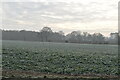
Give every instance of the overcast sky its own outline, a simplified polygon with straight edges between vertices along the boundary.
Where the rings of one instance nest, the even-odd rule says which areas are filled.
[[[3,2],[2,4],[2,8],[0,8],[0,11],[2,11],[2,29],[20,30],[24,29],[26,30],[39,31],[42,27],[46,26],[51,27],[53,31],[59,31],[61,30],[65,32],[65,33],[69,33],[69,32],[78,30],[84,32],[84,31],[92,33],[96,32],[100,32],[106,36],[107,36],[112,32],[117,32],[118,26],[118,0],[80,0],[79,2],[75,2],[71,0],[69,2],[67,1],[60,2],[60,1],[56,2],[50,1],[52,2],[46,0],[41,2],[37,0],[32,1],[30,2],[27,0],[29,2],[21,2],[19,0],[15,0],[17,1],[15,2],[8,2],[5,0],[7,2]]]

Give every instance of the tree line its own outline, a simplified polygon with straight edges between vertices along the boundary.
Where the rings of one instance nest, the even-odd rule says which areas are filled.
[[[17,31],[13,30],[1,30],[2,32],[2,39],[5,40],[16,40],[29,41],[33,41],[48,42],[56,42],[71,43],[81,43],[96,44],[117,44],[118,42],[118,33],[112,33],[111,32],[110,37],[106,37],[102,34],[101,33],[97,33],[91,34],[87,32],[73,31],[70,33],[66,35],[65,35],[63,31],[55,32],[54,33],[50,27],[44,27],[39,31],[41,32],[29,31],[23,30],[19,31],[15,30]]]

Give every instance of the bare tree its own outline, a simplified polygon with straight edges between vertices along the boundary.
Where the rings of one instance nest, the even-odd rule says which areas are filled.
[[[47,41],[45,42],[49,41],[49,36],[53,33],[50,27],[43,27],[40,33],[42,40],[43,41]]]

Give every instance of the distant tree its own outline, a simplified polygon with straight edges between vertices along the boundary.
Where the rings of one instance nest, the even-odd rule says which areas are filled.
[[[5,40],[18,40],[31,41],[35,41],[50,42],[59,42],[74,43],[90,43],[101,44],[105,43],[114,44],[112,43],[117,44],[119,42],[120,45],[120,30],[119,33],[115,32],[117,33],[112,33],[111,32],[110,37],[104,37],[103,34],[99,33],[89,34],[91,33],[85,32],[81,33],[80,31],[73,31],[70,33],[66,35],[65,36],[63,31],[55,32],[54,33],[50,27],[49,27],[43,27],[40,31],[40,32],[29,31],[23,30],[19,31],[15,30],[2,30],[2,39]]]
[[[114,44],[120,43],[119,42],[119,33],[115,32],[117,33],[110,33],[109,43]]]
[[[41,31],[42,32],[48,32],[52,33],[52,31],[50,27],[43,27]]]
[[[92,36],[92,40],[93,42],[91,43],[100,43],[98,44],[103,43],[104,43],[105,39],[105,37],[100,33],[94,33]]]
[[[79,40],[78,36],[81,34],[80,31],[75,31],[71,32],[71,33],[67,35],[67,38],[68,42],[74,42],[72,43],[76,42],[75,43],[79,42]]]
[[[43,27],[42,30],[41,30],[39,35],[41,36],[42,40],[42,41],[46,41],[46,42],[51,40],[49,39],[52,33],[53,33],[50,27]]]
[[[62,31],[57,32],[61,35],[64,35],[64,32]]]
[[[87,43],[88,42],[88,38],[87,40],[89,33],[87,32],[83,32],[83,34],[82,39],[83,43]]]
[[[23,40],[26,41],[26,31],[24,30],[19,31],[22,33]]]
[[[87,43],[92,43],[92,35],[90,34],[88,34],[87,39]]]

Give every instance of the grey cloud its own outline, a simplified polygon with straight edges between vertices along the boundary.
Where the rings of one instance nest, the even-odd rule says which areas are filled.
[[[66,21],[91,21],[91,17],[93,20],[94,16],[94,15],[98,15],[102,13],[105,13],[105,10],[97,11],[95,10],[97,9],[93,10],[86,5],[83,5],[79,3],[67,3],[59,2],[55,3],[51,2],[47,3],[41,2],[37,3],[33,3],[29,2],[31,3],[8,3],[8,8],[9,6],[8,10],[7,8],[8,12],[6,11],[8,14],[6,15],[9,15],[14,18],[14,17],[18,17],[24,15],[22,16],[26,16],[26,20],[28,16],[26,15],[29,15],[33,17],[34,19],[34,16],[39,15],[43,15],[41,14],[48,15],[48,21],[49,19],[49,18],[51,19],[53,18],[50,18],[49,15],[52,16],[50,15],[55,16],[61,16],[59,17],[63,16],[64,19],[59,20],[61,19],[58,20],[61,22],[63,21],[61,20]],[[82,10],[78,10],[78,12],[73,11],[76,9],[74,8],[82,8]],[[64,17],[65,16],[69,16],[73,17],[71,19]],[[54,21],[56,22],[57,17],[56,20],[54,17],[53,20]],[[24,13],[26,10],[27,14],[25,15]],[[41,16],[37,17],[40,18],[41,18]],[[13,12],[10,12],[11,11]]]
[[[21,25],[15,21],[19,21],[28,22],[31,23],[28,25],[32,25],[33,23],[37,25],[50,24],[59,23],[63,24],[64,23],[84,23],[97,21],[104,20],[114,20],[112,19],[113,17],[111,16],[107,16],[104,14],[111,12],[109,11],[113,10],[117,11],[116,6],[113,4],[104,5],[108,7],[106,10],[105,8],[101,9],[101,7],[102,3],[93,2],[88,5],[86,5],[82,3],[75,3],[69,2],[71,3],[59,2],[32,2],[34,3],[30,2],[7,2],[9,3],[5,2],[7,3],[3,3],[3,6],[4,20],[3,19],[4,24],[9,25],[11,24],[18,25],[16,24]],[[95,6],[97,5],[98,7]],[[12,20],[7,20],[10,19]],[[110,6],[111,5],[113,6]]]

